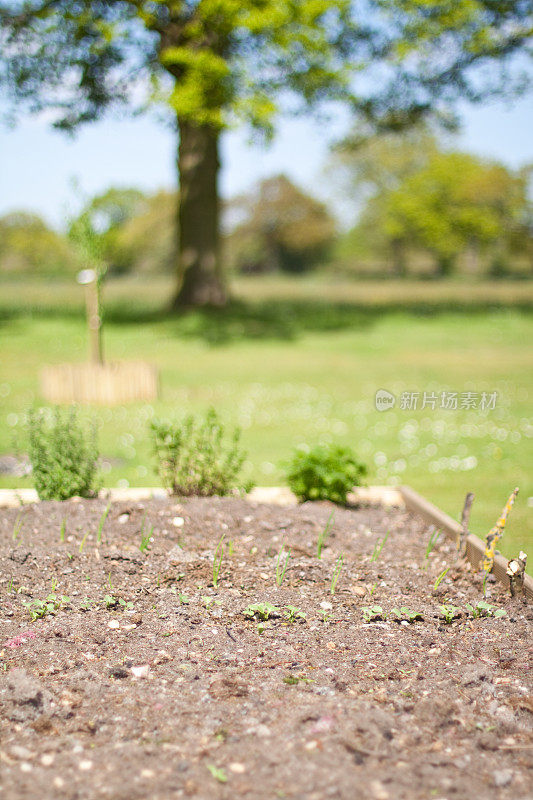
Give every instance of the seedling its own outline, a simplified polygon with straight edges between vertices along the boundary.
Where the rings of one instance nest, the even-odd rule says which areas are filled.
[[[184,604],[189,604],[190,600],[188,596],[185,594],[179,594],[178,597],[181,603]]]
[[[279,608],[268,603],[256,603],[258,604],[253,604],[247,607],[243,613],[244,616],[251,619],[259,619],[266,622],[272,615],[280,616],[280,610]]]
[[[101,541],[103,529],[106,519],[109,513],[111,507],[111,503],[109,503],[102,514],[100,518],[97,533],[96,540],[96,544],[99,545]]]
[[[304,684],[314,683],[315,681],[304,676],[287,675],[283,678],[283,682],[289,686],[296,685],[300,683],[306,683]]]
[[[23,515],[21,511],[18,515],[14,524],[12,535],[12,539],[14,542],[20,537],[23,520]]]
[[[447,603],[439,606],[440,613],[446,624],[451,624],[460,612],[460,608],[454,606],[451,604]]]
[[[474,606],[467,604],[466,609],[470,612],[473,618],[486,617],[491,617],[500,618],[506,615],[505,609],[496,609],[490,604],[485,601],[480,601]]]
[[[69,602],[70,598],[66,596],[57,596],[53,590],[46,598],[44,601],[36,599],[31,601],[24,601],[23,604],[28,610],[33,621],[43,618],[50,614],[53,615],[67,603]],[[54,589],[56,584],[54,582]]]
[[[331,528],[334,521],[334,512],[332,512],[329,517],[327,521],[326,525],[322,532],[319,534],[317,546],[317,558],[321,559],[322,555],[322,551],[328,537],[330,533]]]
[[[276,583],[279,588],[282,585],[290,558],[290,549],[287,553],[284,563],[283,563],[282,559],[284,555],[283,549],[278,555],[275,574]]]
[[[381,606],[377,605],[371,606],[366,606],[362,608],[363,618],[364,622],[367,623],[374,621],[385,619],[386,615],[383,610]]]
[[[129,601],[127,602],[125,601],[121,598],[119,598],[118,601],[119,606],[124,610],[129,610],[133,609],[133,602]]]
[[[85,597],[80,605],[80,610],[83,611],[87,611],[91,610],[92,604],[90,600],[86,597]]]
[[[223,547],[224,533],[220,539],[214,554],[213,571],[213,581],[212,581],[214,588],[218,588],[218,579],[224,554],[224,545]]]
[[[392,608],[391,614],[395,615],[398,622],[405,620],[410,623],[414,623],[416,621],[422,621],[423,617],[421,613],[412,611],[406,606],[403,606],[399,608]]]
[[[375,562],[377,561],[386,542],[390,534],[390,530],[388,530],[384,537],[383,537],[376,542],[372,555],[370,559],[371,562]]]
[[[298,620],[302,620],[302,621],[306,619],[306,614],[298,608],[294,606],[288,605],[285,610],[284,616],[290,623],[295,622]]]
[[[228,545],[228,553],[229,557],[232,557],[234,553],[234,545],[233,540],[229,540]]]
[[[221,783],[227,783],[227,777],[224,771],[220,769],[213,765],[207,764],[207,768],[215,780]]]
[[[141,532],[141,542],[139,546],[140,552],[144,554],[148,549],[152,538],[153,530],[153,526],[151,526],[149,531],[146,535],[145,530],[145,514],[142,519]]]
[[[344,558],[342,552],[338,558],[334,568],[333,574],[330,587],[330,592],[332,596],[335,594],[336,588],[341,571],[344,564]]]
[[[103,601],[107,609],[115,608],[117,605],[117,599],[112,595],[108,594],[104,596]]]
[[[61,524],[60,533],[60,541],[63,542],[65,541],[66,525],[66,517],[64,517]]]
[[[433,591],[437,590],[440,584],[446,575],[450,568],[451,567],[447,567],[447,568],[443,570],[437,578],[434,584]]]
[[[441,530],[434,530],[431,535],[426,548],[425,555],[425,566],[427,567],[428,560],[430,555],[436,544],[441,534]]]
[[[333,615],[326,609],[319,609],[318,613],[322,616],[322,620],[325,625]]]
[[[82,540],[80,544],[79,549],[80,554],[82,553],[85,545],[85,543],[89,534],[89,532],[87,531]]]
[[[373,584],[370,590],[369,594],[370,598],[374,593],[376,589],[377,585],[377,582]]]

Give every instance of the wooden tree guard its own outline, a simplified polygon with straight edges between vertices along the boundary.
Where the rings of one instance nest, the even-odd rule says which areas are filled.
[[[72,404],[115,405],[138,401],[151,401],[158,398],[158,372],[155,366],[146,362],[129,361],[103,364],[91,363],[48,365],[43,368],[41,375],[41,389],[43,397],[50,403],[59,404]]]

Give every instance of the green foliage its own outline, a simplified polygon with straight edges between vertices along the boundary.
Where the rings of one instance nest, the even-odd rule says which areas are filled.
[[[386,619],[386,615],[384,612],[382,607],[378,605],[371,606],[366,606],[362,608],[363,618],[363,622],[368,623],[374,621]]]
[[[181,423],[173,423],[160,421],[153,421],[150,426],[159,475],[164,487],[174,494],[185,496],[199,496],[226,495],[233,490],[246,488],[238,479],[245,457],[239,445],[240,431],[236,428],[228,444],[224,440],[224,427],[214,409],[210,407],[203,421],[199,421],[191,414]]]
[[[269,603],[256,603],[248,606],[243,613],[244,616],[250,619],[258,619],[264,621],[266,621],[273,615],[279,616],[281,612],[279,608]]]
[[[36,276],[52,276],[64,274],[74,274],[76,268],[73,250],[63,236],[50,229],[40,217],[34,214],[25,212],[17,212],[8,214],[0,218],[0,274],[6,277],[11,275],[28,274]]]
[[[506,615],[506,611],[503,609],[495,609],[495,607],[489,603],[483,600],[478,602],[473,606],[470,604],[466,604],[466,608],[474,619],[481,617],[491,617],[500,618]]]
[[[287,474],[288,485],[300,500],[329,500],[336,503],[345,504],[347,500],[347,495],[361,480],[366,473],[366,467],[357,461],[354,453],[350,448],[339,445],[320,445],[310,449],[297,448],[289,467]]]
[[[73,496],[94,497],[98,489],[96,432],[94,428],[91,433],[87,433],[78,421],[75,407],[68,410],[55,409],[51,416],[41,412],[29,412],[29,451],[34,485],[41,500],[65,500]]]
[[[249,273],[260,273],[280,271],[299,273],[310,269],[328,258],[335,233],[335,223],[325,204],[306,194],[283,175],[263,180],[251,193],[236,198],[228,203],[227,214],[241,220],[226,239],[226,247],[230,265],[240,272]]]
[[[279,588],[283,583],[285,575],[291,555],[289,549],[286,554],[282,550],[278,555],[276,566],[275,575],[276,583]]]
[[[456,607],[449,603],[446,603],[439,606],[439,609],[441,616],[446,624],[451,624],[457,617],[460,613],[460,608]]]
[[[43,618],[49,615],[53,615],[71,600],[68,596],[60,596],[55,593],[55,581],[52,591],[44,601],[37,599],[30,601],[23,601],[23,605],[27,608],[33,621]]]
[[[305,621],[307,615],[297,607],[290,605],[286,607],[284,615],[288,622]]]
[[[399,608],[393,608],[390,613],[395,616],[397,621],[401,621],[404,620],[410,623],[423,620],[423,615],[419,612],[415,612],[411,610],[407,606],[403,606]]]

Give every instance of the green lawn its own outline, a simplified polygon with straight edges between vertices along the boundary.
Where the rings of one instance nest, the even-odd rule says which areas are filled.
[[[485,284],[459,283],[337,282],[317,276],[303,280],[240,280],[234,289],[239,300],[224,312],[173,317],[161,311],[169,290],[167,280],[116,282],[107,287],[105,347],[109,359],[144,358],[160,367],[162,394],[157,404],[87,410],[98,417],[106,485],[148,485],[156,483],[146,426],[151,416],[178,416],[214,405],[228,422],[240,424],[249,458],[248,473],[261,485],[283,482],[282,462],[297,444],[331,440],[349,443],[370,466],[369,483],[409,484],[457,518],[467,490],[476,494],[471,521],[472,530],[484,537],[516,484],[521,490],[501,548],[508,555],[522,548],[533,554],[528,498],[533,494],[531,471],[533,461],[531,407],[533,395],[533,284],[513,282]],[[10,282],[3,285],[0,300],[1,373],[0,454],[25,450],[24,417],[31,404],[42,405],[38,377],[42,364],[84,360],[86,349],[85,321],[79,287],[59,283],[45,285]],[[498,392],[495,410],[396,409],[379,413],[373,403],[377,388],[399,393],[423,392]],[[31,485],[29,480],[0,475],[0,486]]]

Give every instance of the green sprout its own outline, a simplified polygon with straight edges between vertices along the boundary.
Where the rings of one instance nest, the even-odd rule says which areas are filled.
[[[451,567],[447,567],[447,568],[443,570],[437,578],[434,584],[433,591],[436,591],[442,581],[448,572],[450,568]]]
[[[344,558],[342,552],[338,558],[335,565],[332,577],[330,588],[330,592],[333,597],[335,593],[339,577],[343,567],[344,563]]]
[[[376,542],[372,555],[369,562],[375,562],[377,561],[386,542],[390,534],[390,530],[388,530],[384,537],[383,537]]]
[[[495,609],[495,607],[485,601],[479,601],[474,607],[470,604],[466,604],[466,608],[471,614],[473,618],[486,617],[491,617],[500,618],[506,615],[505,609]]]
[[[279,588],[283,583],[285,575],[288,565],[290,557],[290,549],[287,553],[284,563],[282,559],[284,555],[283,549],[278,555],[275,574],[276,583]]]
[[[227,783],[227,777],[225,773],[222,769],[216,767],[216,766],[208,764],[206,765],[208,770],[211,774],[215,780],[216,780],[220,783]]]
[[[365,623],[369,623],[373,621],[385,619],[386,616],[381,606],[377,605],[371,606],[366,606],[362,608],[363,619]]]
[[[99,522],[97,533],[96,542],[98,546],[101,541],[103,529],[106,519],[109,513],[111,506],[110,501],[101,516]]]
[[[294,606],[288,605],[290,606],[286,606],[286,610],[284,616],[290,623],[295,622],[300,619],[302,621],[306,619],[306,614],[298,608]]]
[[[144,515],[142,521],[140,533],[141,533],[141,542],[139,546],[140,552],[144,554],[148,549],[152,538],[153,530],[153,526],[151,526],[149,531],[145,534],[145,519],[146,515]]]
[[[89,531],[87,531],[84,536],[80,544],[79,549],[80,554],[83,553],[83,548],[84,550],[85,543],[89,534]]]
[[[319,535],[317,545],[317,558],[320,559],[322,558],[322,551],[327,539],[329,536],[332,526],[334,522],[334,512],[331,512],[325,527]]]
[[[30,601],[24,601],[23,604],[29,611],[32,621],[46,617],[48,615],[53,615],[71,600],[68,596],[57,596],[53,590],[43,601],[37,599]],[[53,589],[55,588],[57,582],[53,582]]]
[[[440,613],[446,624],[451,624],[460,612],[460,608],[456,607],[450,603],[446,603],[439,606]]]
[[[12,539],[15,543],[20,535],[23,522],[23,514],[21,511],[17,516],[13,529],[12,534]]]
[[[85,597],[80,605],[80,610],[85,612],[91,610],[92,604],[88,597]]]
[[[60,541],[63,542],[65,541],[66,525],[66,517],[64,517],[61,524],[60,533]]]
[[[247,607],[243,613],[244,616],[250,619],[254,619],[255,618],[266,622],[272,615],[279,615],[281,613],[279,608],[268,603],[256,603]]]
[[[425,567],[427,567],[429,557],[437,542],[441,534],[441,530],[434,530],[430,536],[426,549],[424,559],[425,563]]]
[[[225,534],[223,534],[220,539],[217,546],[214,554],[213,571],[213,578],[212,582],[215,589],[218,587],[218,579],[219,575],[224,554],[224,547],[223,543]]]
[[[390,613],[396,616],[398,622],[405,620],[410,623],[414,623],[416,621],[422,621],[424,616],[420,613],[411,611],[407,606],[403,606],[399,608],[393,608]]]

